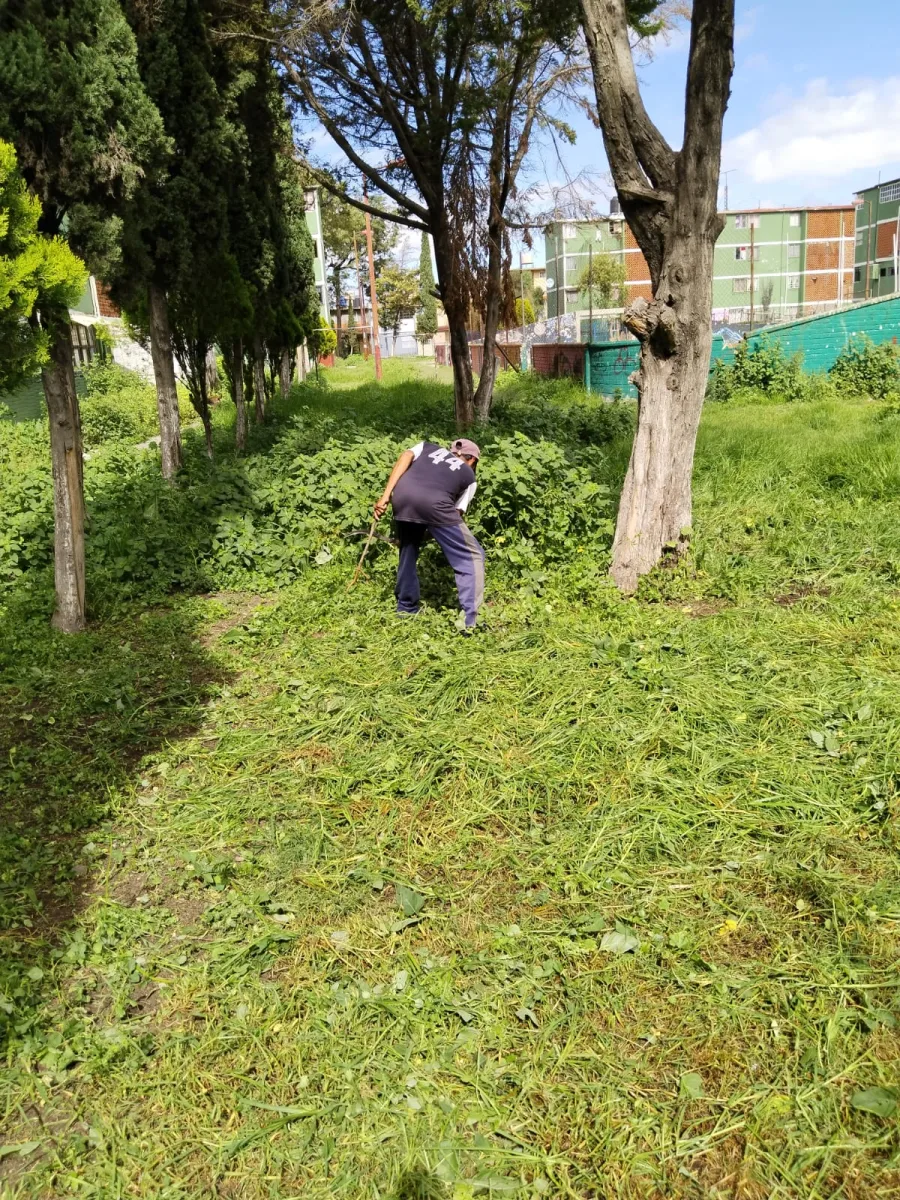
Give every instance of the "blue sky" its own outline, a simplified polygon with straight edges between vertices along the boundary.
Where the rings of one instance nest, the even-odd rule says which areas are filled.
[[[727,174],[730,208],[849,203],[855,192],[882,180],[900,177],[900,72],[898,0],[871,0],[855,5],[844,0],[737,0],[735,68],[725,126],[722,167]],[[641,87],[651,116],[674,147],[681,142],[688,33],[685,27],[656,47],[653,59],[640,68]],[[547,195],[535,208],[546,210],[552,202],[548,195],[584,170],[603,176],[607,169],[600,133],[582,113],[567,114],[578,135],[576,144],[556,151],[546,147],[533,154],[520,184],[540,187]],[[318,130],[315,147],[327,158],[343,158]],[[418,260],[418,235],[401,239],[411,266]],[[543,264],[543,237],[535,231],[533,262]]]
[[[897,0],[870,0],[858,7],[836,0],[738,0],[734,78],[725,127],[722,166],[729,174],[729,207],[850,202],[854,192],[877,181],[900,176],[900,59],[897,36],[900,23]],[[642,87],[650,114],[673,145],[681,143],[688,34],[683,32],[657,49],[654,60],[641,68]],[[532,163],[531,179],[557,186],[584,168],[606,171],[601,135],[584,117],[572,121],[578,131],[577,145],[563,149],[564,172],[553,153],[544,153]],[[542,237],[535,238],[534,262],[543,262]]]

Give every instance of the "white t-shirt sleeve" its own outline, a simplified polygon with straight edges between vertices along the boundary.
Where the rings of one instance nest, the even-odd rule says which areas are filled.
[[[467,511],[469,505],[475,494],[477,487],[477,481],[470,484],[455,503],[455,507],[462,512]]]
[[[420,442],[408,448],[408,451],[414,455],[414,459],[418,459],[423,451],[424,447],[424,441],[420,441]]]

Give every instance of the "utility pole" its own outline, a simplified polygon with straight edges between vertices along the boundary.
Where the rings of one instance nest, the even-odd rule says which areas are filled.
[[[589,245],[589,260],[588,283],[589,305],[589,329],[587,341],[589,346],[593,343],[593,241]]]
[[[378,315],[378,309],[375,272],[371,216],[368,210],[365,214],[365,223],[369,273],[372,328],[372,345],[375,363],[375,375],[377,382],[382,380],[382,369]],[[368,194],[367,181],[364,175],[363,182],[363,192],[364,200],[368,202]]]
[[[755,277],[755,228],[752,213],[749,218],[750,222],[750,331],[752,334],[754,322],[754,299]]]
[[[522,336],[522,342],[520,354],[521,366],[523,371],[527,369],[527,356],[525,343],[526,335],[526,322],[525,299],[524,276],[524,252],[520,248],[520,295],[522,310],[521,316]],[[533,262],[529,254],[529,265]]]
[[[355,233],[353,240],[356,268],[358,297],[360,308],[360,320],[362,332],[364,358],[368,360],[371,345],[368,328],[368,319],[366,311],[363,280],[361,270],[359,251]]]

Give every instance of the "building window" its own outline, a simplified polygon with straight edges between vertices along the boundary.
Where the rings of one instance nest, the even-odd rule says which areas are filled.
[[[735,248],[735,261],[750,261],[751,257],[751,248],[747,246],[740,246]],[[752,249],[752,257],[753,261],[759,261],[760,257],[760,247],[754,246]]]
[[[857,230],[855,236],[855,242],[856,246],[861,246],[863,242],[863,230]]]
[[[788,244],[788,259],[800,259],[800,242],[793,242]]]
[[[854,271],[854,282],[861,282],[861,269],[857,266]]]
[[[743,293],[750,292],[750,281],[749,277],[737,277],[733,279],[733,292],[738,293]]]
[[[576,227],[572,224],[565,224],[563,227],[563,238],[567,240],[574,239],[577,235]]]
[[[735,227],[742,229],[759,227],[760,219],[759,214],[739,214],[735,216]]]
[[[796,290],[800,288],[801,282],[801,277],[798,275],[788,276],[787,288]]]
[[[800,213],[792,213],[789,217],[789,225],[793,227],[798,227],[800,224]]]
[[[879,203],[889,203],[896,200],[900,200],[900,179],[881,187],[879,191]]]

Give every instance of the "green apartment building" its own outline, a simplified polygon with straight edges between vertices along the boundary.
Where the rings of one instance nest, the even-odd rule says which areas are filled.
[[[716,323],[744,326],[809,316],[841,305],[853,299],[853,251],[855,236],[855,207],[837,205],[803,209],[761,209],[723,212],[724,226],[716,246],[714,262],[713,315]],[[622,214],[615,212],[594,221],[556,222],[545,230],[548,317],[589,310],[589,298],[577,283],[592,254],[609,253],[621,258],[626,268],[626,295],[622,302],[652,295],[649,268]]]
[[[884,182],[856,194],[857,212],[853,293],[855,299],[872,299],[895,294],[900,290],[900,179]]]

